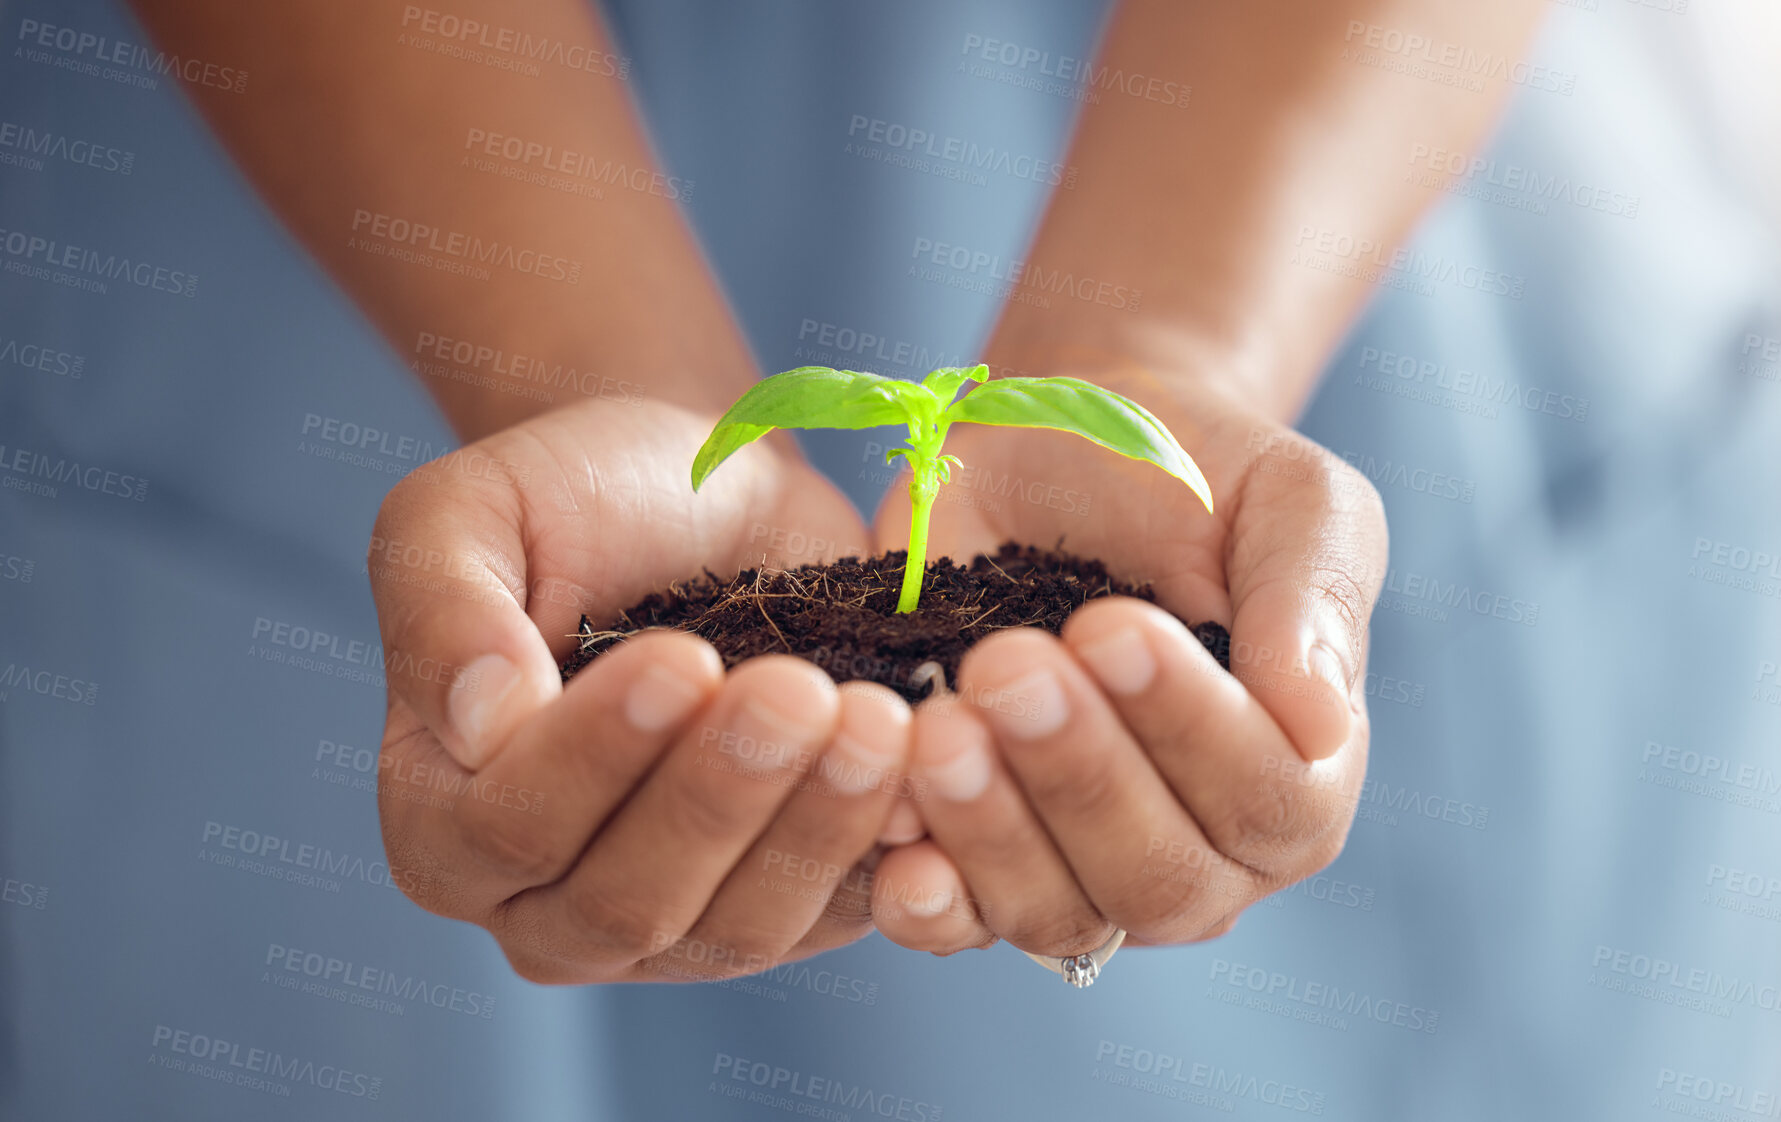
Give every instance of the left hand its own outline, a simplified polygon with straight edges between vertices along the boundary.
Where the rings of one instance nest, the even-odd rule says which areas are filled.
[[[1152,582],[1158,604],[1118,596],[1093,600],[1072,615],[1060,639],[1034,628],[1011,628],[979,642],[964,659],[952,699],[929,698],[917,711],[912,771],[927,787],[918,808],[931,837],[890,851],[878,869],[873,919],[889,939],[941,954],[1006,939],[1024,951],[1064,957],[1092,950],[1122,927],[1134,944],[1175,944],[1222,935],[1246,906],[1325,867],[1340,853],[1358,803],[1370,733],[1364,688],[1368,621],[1384,572],[1388,544],[1382,506],[1371,484],[1348,464],[1206,381],[1126,369],[1062,371],[1122,393],[1156,413],[1194,457],[1213,488],[1216,513],[1210,516],[1186,485],[1149,464],[1124,458],[1070,433],[961,424],[945,448],[964,462],[934,506],[929,556],[963,559],[1008,539],[1104,560],[1115,576]],[[907,540],[908,499],[900,480],[875,520],[879,548],[900,548]],[[1232,673],[1226,673],[1177,618],[1219,621],[1232,631]]]

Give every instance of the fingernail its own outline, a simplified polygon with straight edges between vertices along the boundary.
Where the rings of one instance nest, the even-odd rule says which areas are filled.
[[[1069,709],[1065,691],[1055,673],[1048,668],[1041,668],[995,691],[981,691],[976,701],[1001,733],[1018,740],[1038,739],[1058,731],[1069,717]]]
[[[1328,684],[1346,701],[1350,687],[1341,660],[1329,646],[1320,640],[1312,644],[1306,655],[1307,665],[1315,676]]]
[[[1352,702],[1350,696],[1350,685],[1343,661],[1329,645],[1320,640],[1313,643],[1306,653],[1306,664],[1313,675],[1330,686],[1335,694],[1337,708],[1344,721],[1342,728],[1341,742],[1345,743],[1352,728]]]
[[[704,699],[704,691],[659,663],[651,663],[642,672],[632,686],[625,700],[625,717],[632,726],[645,733],[659,733],[684,721]]]
[[[498,653],[489,653],[469,662],[448,697],[447,714],[454,736],[445,744],[458,763],[471,770],[480,769],[492,755],[495,745],[493,737],[498,730],[502,703],[520,681],[519,671],[510,660]]]
[[[1148,642],[1136,627],[1128,626],[1079,649],[1077,653],[1102,686],[1110,693],[1120,696],[1131,696],[1141,693],[1149,687],[1156,675],[1157,664]]]
[[[825,779],[842,795],[857,795],[869,790],[882,788],[888,780],[894,780],[894,769],[900,760],[895,753],[881,753],[863,741],[844,732],[838,732],[833,739],[829,750],[819,765],[821,778]]]
[[[915,806],[905,799],[898,799],[878,839],[879,844],[890,846],[904,845],[918,840],[926,834],[926,828]]]
[[[992,762],[986,748],[975,735],[961,735],[953,749],[950,758],[924,771],[933,789],[946,799],[960,802],[972,800],[982,794],[989,784],[993,773]]]

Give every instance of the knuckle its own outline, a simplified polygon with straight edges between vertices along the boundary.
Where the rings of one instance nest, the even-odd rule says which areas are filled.
[[[699,978],[718,979],[738,977],[761,972],[779,961],[795,944],[798,935],[731,922],[716,930],[707,930],[697,925],[672,946],[687,948],[688,953],[674,957],[671,950],[657,950],[651,961],[659,964],[658,972]]]
[[[503,879],[519,882],[529,887],[552,882],[561,871],[558,857],[553,853],[547,837],[534,823],[522,821],[515,815],[485,815],[464,812],[459,820],[459,840],[473,862]],[[460,813],[465,808],[477,804],[460,804]]]
[[[453,898],[444,888],[437,878],[428,875],[421,863],[400,857],[386,845],[386,855],[391,880],[409,900],[430,913],[451,918],[461,918],[462,909],[456,906]]]
[[[451,888],[446,877],[441,874],[442,861],[408,832],[394,827],[386,815],[383,826],[385,857],[391,880],[408,899],[427,912],[447,918],[474,919],[472,911]]]
[[[989,869],[1034,870],[1035,853],[1043,853],[1051,845],[1044,836],[1031,833],[1024,829],[1009,828],[1004,824],[994,821],[969,824],[968,831],[958,838],[956,850],[949,839],[948,850],[963,867]]]
[[[1292,792],[1273,784],[1261,784],[1246,795],[1231,801],[1223,827],[1213,835],[1221,851],[1233,859],[1248,864],[1274,866],[1283,858],[1297,858],[1309,842],[1325,829],[1320,815]]]
[[[1138,938],[1153,943],[1175,943],[1187,941],[1215,918],[1250,896],[1241,867],[1208,845],[1197,852],[1194,861],[1164,870],[1152,869],[1123,886],[1107,914],[1120,926]]]
[[[995,933],[1021,950],[1056,957],[1067,957],[1090,952],[1103,944],[1113,934],[1113,925],[1090,908],[1078,904],[1062,909],[1023,909],[1010,917],[1006,924],[995,928]]]
[[[513,971],[524,980],[539,985],[567,985],[580,984],[589,980],[586,971],[564,962],[517,945],[508,940],[497,939],[498,944]]]
[[[1374,596],[1373,587],[1382,576],[1365,569],[1357,558],[1353,563],[1319,566],[1311,583],[1316,595],[1337,613],[1350,633],[1358,636],[1365,632]]]
[[[846,869],[869,850],[872,839],[861,836],[861,818],[847,813],[837,800],[821,799],[822,806],[815,805],[819,800],[810,800],[782,818],[784,844],[775,846],[791,856],[811,858],[838,869]]]
[[[1097,744],[1067,739],[1062,750],[1034,763],[1040,765],[1017,769],[1019,781],[1036,804],[1053,813],[1083,818],[1099,818],[1117,811],[1119,806],[1115,767],[1117,754]]]
[[[684,938],[685,931],[651,908],[624,904],[618,894],[577,888],[569,891],[563,900],[567,930],[564,935],[574,948],[570,957],[607,961],[639,962]]]
[[[857,861],[836,886],[823,907],[822,921],[846,928],[870,923],[872,918],[872,895],[873,873]]]
[[[1241,912],[1240,908],[1216,921],[1209,927],[1182,941],[1187,942],[1205,942],[1215,940],[1229,934],[1235,927]]]
[[[722,781],[721,777],[704,777],[687,774],[683,771],[672,782],[673,789],[661,803],[668,818],[668,836],[684,839],[691,846],[728,843],[743,835],[753,836],[755,824],[745,792],[735,783]]]

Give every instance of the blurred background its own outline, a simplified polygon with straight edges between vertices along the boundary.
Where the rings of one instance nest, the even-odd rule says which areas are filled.
[[[424,914],[387,882],[373,796],[384,699],[363,552],[380,498],[397,479],[455,442],[415,379],[270,217],[166,77],[23,42],[28,20],[147,43],[119,4],[0,3],[0,954],[0,1119],[772,1119],[800,1113],[796,1100],[745,1102],[733,1073],[758,1062],[858,1089],[835,1116],[917,1119],[1272,1117],[1507,1119],[1781,1116],[1781,223],[1776,7],[1756,0],[1586,0],[1553,4],[1535,61],[1572,78],[1568,93],[1519,87],[1490,152],[1447,184],[1441,155],[1407,150],[1403,170],[1441,197],[1414,242],[1415,259],[1458,268],[1395,271],[1331,365],[1300,427],[1374,478],[1391,516],[1392,565],[1374,623],[1371,774],[1347,851],[1328,871],[1250,910],[1231,935],[1203,946],[1122,954],[1089,994],[1068,990],[1008,946],[939,960],[872,939],[820,959],[723,985],[546,990],[516,979],[485,932]],[[1105,4],[616,2],[604,9],[666,166],[767,371],[820,362],[909,376],[975,355],[997,311],[993,298],[908,269],[923,239],[1019,257],[1047,190],[1013,175],[947,180],[847,151],[858,114],[1060,160],[1077,105],[1108,92],[1029,76],[971,53],[984,38],[1089,57]],[[31,260],[32,237],[147,262],[149,281],[71,287]],[[805,446],[867,512],[884,482],[852,433],[814,433]],[[243,852],[308,845],[332,855],[326,875]],[[1479,268],[1513,278],[1502,295],[1441,278]],[[280,638],[299,628],[339,637],[303,659]],[[242,1079],[250,1051],[280,1055],[283,1078]]]

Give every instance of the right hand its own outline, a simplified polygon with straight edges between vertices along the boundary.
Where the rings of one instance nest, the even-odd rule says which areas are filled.
[[[859,873],[892,811],[908,748],[912,714],[900,697],[879,685],[836,686],[822,670],[788,656],[760,656],[726,673],[714,648],[691,633],[647,632],[605,653],[564,686],[558,673],[582,614],[603,622],[653,590],[709,567],[720,573],[760,563],[764,551],[785,568],[849,552],[864,555],[871,539],[847,499],[783,446],[764,441],[735,455],[695,497],[688,478],[693,455],[716,418],[655,401],[637,407],[594,400],[537,416],[422,467],[389,492],[378,515],[368,562],[385,653],[389,700],[377,798],[392,879],[425,909],[488,928],[519,975],[548,984],[716,978],[749,973],[853,941],[871,930],[870,878]],[[773,543],[826,542],[789,557]]]

